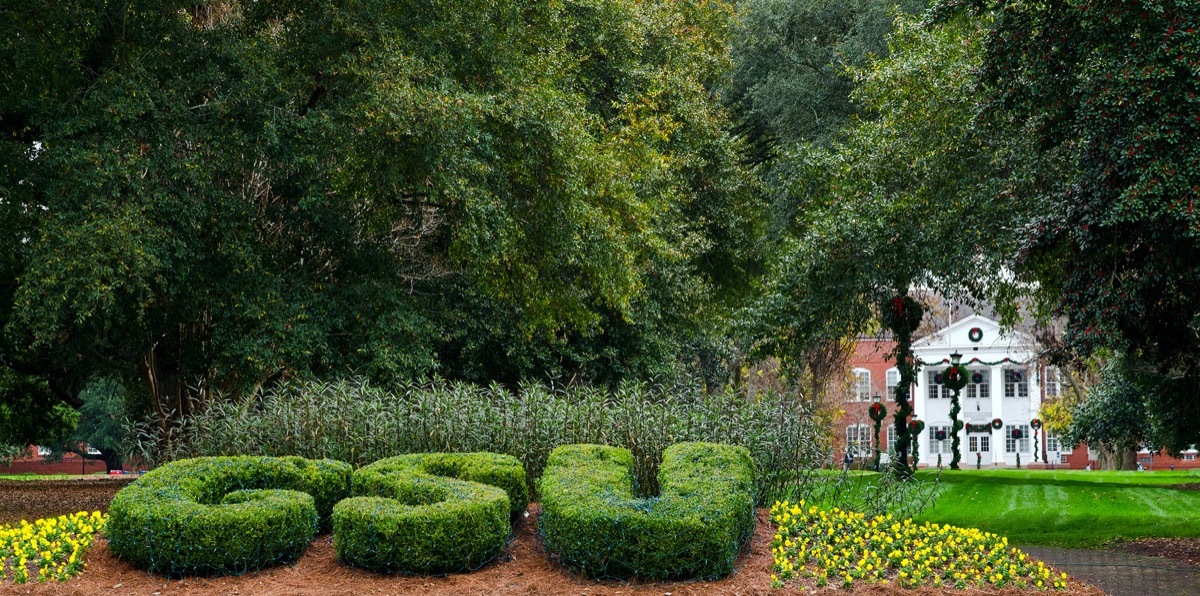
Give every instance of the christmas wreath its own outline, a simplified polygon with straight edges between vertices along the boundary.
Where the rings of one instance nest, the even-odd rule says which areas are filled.
[[[1013,439],[1021,439],[1023,434],[1021,429],[1019,428],[1014,428],[1011,433]]]
[[[1042,422],[1039,418],[1035,418],[1030,421],[1030,427],[1034,430],[1039,430],[1042,426]]]
[[[881,422],[887,415],[887,408],[882,403],[876,402],[871,404],[868,410],[868,414],[871,419],[876,422]]]
[[[913,420],[908,423],[908,428],[911,433],[919,434],[924,430],[925,426],[924,421],[918,420]]]
[[[983,332],[981,328],[977,327],[974,327],[969,330],[968,337],[969,340],[974,343],[977,343],[981,341],[983,337]]]
[[[978,384],[982,383],[984,379],[983,374],[979,372],[972,373],[971,379],[972,383]]]
[[[951,365],[944,370],[940,375],[940,382],[947,388],[953,391],[959,391],[967,385],[968,381],[968,377],[967,370],[960,365]]]
[[[1003,427],[1003,423],[1000,418],[996,418],[991,421],[991,425],[993,429],[1000,429]]]

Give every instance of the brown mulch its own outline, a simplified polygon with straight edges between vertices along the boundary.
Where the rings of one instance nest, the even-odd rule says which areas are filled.
[[[1107,545],[1109,550],[1141,555],[1162,557],[1171,559],[1191,565],[1200,566],[1200,538],[1140,538],[1138,539],[1115,542]]]
[[[770,589],[772,527],[767,510],[758,510],[758,526],[733,575],[717,581],[651,582],[589,581],[581,579],[547,557],[537,536],[536,520],[540,510],[536,504],[530,506],[530,516],[518,522],[506,555],[491,564],[473,572],[434,577],[387,575],[351,568],[336,562],[331,536],[321,536],[314,540],[306,554],[294,565],[276,567],[239,576],[169,579],[147,573],[111,556],[104,541],[100,539],[87,556],[88,570],[68,582],[16,586],[7,584],[0,589],[3,593],[77,595],[107,594],[186,595],[217,594],[247,595],[388,594],[550,594],[613,595],[758,595],[791,593],[795,591]],[[925,595],[942,593],[935,589],[907,590],[879,585],[855,587],[854,594],[890,595],[897,594]],[[1074,582],[1065,594],[1099,596],[1101,592],[1085,584]],[[988,594],[1028,594],[1015,590],[999,590]],[[818,592],[848,594],[843,589],[827,588]],[[976,591],[954,592],[958,594],[981,593]]]
[[[0,524],[10,524],[25,520],[32,521],[41,518],[86,511],[106,511],[114,494],[136,478],[133,474],[113,477],[103,476],[86,476],[76,479],[34,480],[0,480]]]

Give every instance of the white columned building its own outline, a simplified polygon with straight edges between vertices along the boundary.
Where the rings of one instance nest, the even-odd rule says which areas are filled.
[[[915,417],[926,424],[919,441],[920,464],[934,466],[940,454],[943,466],[949,465],[952,455],[951,448],[950,391],[940,384],[940,374],[950,363],[951,353],[961,353],[961,363],[969,369],[969,384],[961,391],[959,419],[965,423],[960,435],[961,468],[974,468],[978,462],[986,466],[1016,466],[1018,453],[1022,466],[1033,463],[1043,437],[1040,431],[1036,441],[1032,435],[1031,421],[1039,416],[1041,380],[1036,361],[1036,344],[1032,337],[1016,331],[1003,331],[996,321],[973,314],[913,343],[914,354],[923,364],[913,391]],[[992,423],[999,419],[999,429]]]

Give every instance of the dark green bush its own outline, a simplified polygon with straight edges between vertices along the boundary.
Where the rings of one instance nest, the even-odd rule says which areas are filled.
[[[529,501],[523,466],[517,458],[490,453],[432,453],[400,456],[381,460],[356,471],[352,481],[353,497],[336,504],[333,514],[335,547],[339,560],[355,566],[384,572],[429,573],[451,572],[478,568],[501,553],[511,533],[510,517],[524,511]]]
[[[626,449],[596,445],[570,445],[555,449],[538,484],[543,512],[539,521],[546,549],[574,571],[590,577],[714,578],[731,572],[737,555],[754,528],[754,464],[746,448],[708,443],[680,443],[666,449],[659,472],[660,495],[652,498],[636,498],[632,454]]]
[[[176,461],[153,470],[117,493],[110,506],[106,533],[112,554],[150,571],[172,575],[214,573],[239,573],[299,558],[317,529],[329,526],[333,505],[349,494],[351,466],[331,460],[313,461],[297,457],[241,457],[200,458]]]

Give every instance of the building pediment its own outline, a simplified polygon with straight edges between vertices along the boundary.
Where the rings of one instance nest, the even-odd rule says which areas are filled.
[[[913,347],[914,353],[924,361],[941,360],[956,351],[963,354],[963,361],[968,362],[975,358],[987,361],[994,360],[999,356],[1022,360],[1030,357],[1035,352],[1036,342],[1031,336],[1022,332],[1004,328],[996,321],[980,315],[971,315],[938,330],[914,342]]]

